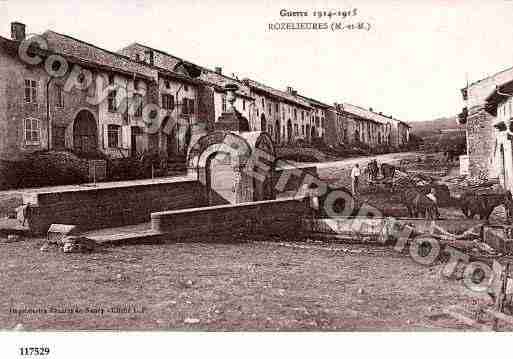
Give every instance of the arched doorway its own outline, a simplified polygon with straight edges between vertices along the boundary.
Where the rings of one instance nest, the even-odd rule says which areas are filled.
[[[261,117],[260,130],[263,132],[267,132],[267,124],[266,119],[264,114],[262,114]]]
[[[73,126],[73,147],[74,151],[80,154],[88,154],[96,152],[98,147],[98,139],[97,126],[96,121],[94,115],[90,111],[86,110],[81,110],[77,115],[74,121]]]
[[[287,140],[290,144],[292,141],[292,124],[290,118],[287,122]]]
[[[251,147],[247,141],[240,135],[224,130],[218,130],[210,133],[198,139],[191,147],[188,155],[187,168],[198,170],[198,180],[205,186],[205,198],[208,205],[214,205],[252,201],[252,189],[247,186],[247,175],[242,171],[252,153]]]

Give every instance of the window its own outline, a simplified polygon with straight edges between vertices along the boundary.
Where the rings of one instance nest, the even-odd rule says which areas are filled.
[[[28,118],[29,119],[25,119],[25,142],[28,144],[39,144],[40,140],[40,128],[39,121],[38,119]]]
[[[25,82],[25,102],[28,103],[37,103],[37,87],[38,83],[34,80],[30,80],[26,79]]]
[[[278,115],[279,113],[279,103],[276,103],[275,106],[275,111]]]
[[[170,82],[169,80],[165,80],[164,83],[166,89],[170,89]]]
[[[116,112],[116,90],[111,90],[113,91],[109,91],[108,98],[108,111],[111,112]]]
[[[173,110],[174,108],[174,96],[170,94],[162,94],[162,108],[166,110]]]
[[[139,62],[141,61],[141,57],[139,53],[138,53],[136,54],[135,55],[135,60]]]
[[[184,85],[184,91],[188,92],[187,91],[189,90],[188,85]]]
[[[114,76],[113,74],[109,74],[108,79],[109,85],[113,85],[114,83]]]
[[[56,106],[60,108],[62,108],[64,107],[63,90],[63,86],[61,85],[56,85]]]
[[[117,125],[108,125],[108,134],[107,132],[108,138],[108,147],[111,148],[118,148],[119,146],[119,141],[121,129],[121,126]]]
[[[189,99],[189,112],[190,114],[194,114],[195,112],[195,100],[193,99]]]
[[[140,94],[134,94],[133,98],[134,114],[135,117],[142,117],[143,105],[143,96]]]
[[[243,110],[246,110],[246,102],[244,98],[243,101]]]
[[[227,111],[226,96],[227,95],[222,95],[222,112],[226,112]],[[258,114],[258,109],[257,111],[257,116]]]
[[[262,108],[265,112],[265,102],[263,97],[261,100],[262,106]]]
[[[268,111],[270,117],[272,114],[272,103],[269,103],[268,106]]]
[[[294,119],[297,120],[297,109],[294,109]]]

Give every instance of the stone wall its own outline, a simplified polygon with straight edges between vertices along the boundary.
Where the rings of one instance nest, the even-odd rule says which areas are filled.
[[[151,213],[152,230],[166,233],[165,239],[184,240],[204,239],[217,236],[225,239],[231,236],[263,235],[281,235],[293,240],[297,239],[301,234],[301,220],[310,213],[309,199],[297,200],[288,198],[273,200],[230,205],[216,206],[155,213]]]
[[[27,193],[23,193],[23,202],[31,204],[29,226],[34,233],[45,233],[52,223],[71,224],[76,225],[82,230],[87,230],[136,224],[150,221],[150,212],[206,206],[206,189],[198,181],[190,179],[169,179],[156,182],[151,180],[134,182],[102,184],[97,187],[91,186],[75,186],[64,191],[57,189],[55,191]]]
[[[494,131],[492,124],[494,117],[485,111],[483,107],[480,106],[470,109],[467,121],[467,149],[469,157],[469,172],[471,177],[488,177],[492,169],[492,161],[495,144]]]

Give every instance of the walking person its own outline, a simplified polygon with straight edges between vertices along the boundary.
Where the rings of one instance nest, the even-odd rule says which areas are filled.
[[[351,178],[352,190],[352,194],[353,196],[357,196],[359,191],[358,189],[359,183],[359,178],[361,174],[359,166],[359,164],[355,164],[351,171]]]

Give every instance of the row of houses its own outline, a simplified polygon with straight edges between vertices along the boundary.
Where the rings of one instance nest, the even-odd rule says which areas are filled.
[[[409,125],[392,117],[345,103],[329,105],[306,96],[290,87],[282,91],[251,79],[241,79],[224,74],[220,66],[212,70],[159,50],[135,42],[116,52],[107,50],[70,36],[51,31],[26,39],[26,25],[16,22],[11,24],[11,38],[0,37],[0,127],[4,136],[0,136],[0,160],[16,161],[35,151],[46,150],[71,150],[80,155],[93,155],[96,151],[112,157],[124,157],[150,150],[157,150],[171,158],[185,158],[192,137],[212,130],[215,124],[227,110],[227,96],[226,85],[236,85],[234,106],[246,120],[249,130],[269,132],[277,146],[281,146],[320,139],[332,147],[343,144],[364,143],[370,146],[385,145],[400,147],[409,141]]]
[[[498,179],[503,187],[509,190],[513,190],[513,147],[511,142],[513,138],[513,127],[511,123],[513,115],[513,67],[494,74],[468,85],[460,90],[465,106],[459,116],[459,122],[466,125],[467,155],[462,159],[465,166],[465,170],[471,177],[493,179]]]

